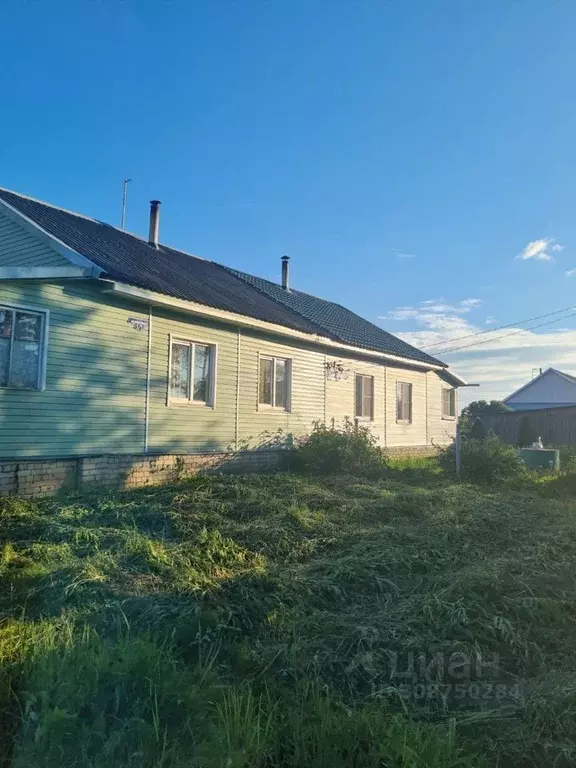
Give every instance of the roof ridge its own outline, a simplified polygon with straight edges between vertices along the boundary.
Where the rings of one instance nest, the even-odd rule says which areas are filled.
[[[350,343],[340,334],[333,330],[329,330],[325,325],[317,323],[291,303],[285,302],[278,298],[271,292],[266,291],[265,287],[260,287],[259,283],[263,283],[273,287],[277,290],[284,290],[281,284],[255,275],[223,265],[218,265],[252,287],[281,307],[286,308],[296,313],[305,320],[312,323],[319,328],[321,333],[341,342]],[[412,345],[350,309],[342,304],[295,289],[291,289],[286,293],[290,296],[296,295],[309,298],[321,302],[329,307],[336,307],[373,328],[377,331],[399,340],[408,347],[416,352],[423,354],[431,361],[448,369],[447,364],[435,357],[428,355]],[[375,349],[374,347],[366,346],[365,349]]]
[[[0,186],[0,193],[5,192],[10,194],[76,217],[98,224],[109,227],[124,235],[135,238],[145,244],[149,245],[148,240],[143,236],[131,231],[124,229],[101,219],[94,218],[78,212],[65,208],[35,197],[28,195]],[[159,243],[160,248],[179,252],[184,255],[204,261],[210,261],[210,260],[188,252],[164,243]]]
[[[126,232],[126,234],[132,234],[107,223],[84,214],[73,211],[38,198],[7,188],[0,186],[0,192],[5,192],[48,207],[95,223],[103,223],[114,228],[119,229],[119,231]]]
[[[260,278],[224,265],[215,262],[211,262],[220,268],[226,271],[243,283],[249,285],[261,295],[272,301],[279,306],[286,308],[317,328],[318,332],[326,336],[326,329],[321,326],[314,321],[308,318],[295,308],[288,307],[284,304],[265,292],[257,285],[250,283],[238,275],[245,274],[253,278],[267,282],[280,288],[282,287],[280,283],[274,283],[264,278]],[[295,291],[303,295],[312,295],[299,291]],[[320,297],[312,297],[317,299]]]

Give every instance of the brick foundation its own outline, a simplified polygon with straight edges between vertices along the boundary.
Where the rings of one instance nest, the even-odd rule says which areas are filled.
[[[440,446],[424,445],[422,446],[403,446],[389,447],[385,448],[386,454],[392,458],[423,458],[437,456],[439,452]]]
[[[29,460],[0,460],[0,496],[18,496],[26,498],[51,495],[74,490],[87,490],[99,488],[107,490],[165,484],[204,471],[263,472],[278,469],[282,460],[282,452],[269,450],[232,453],[158,455],[108,455],[61,459]]]
[[[26,498],[38,496],[48,496],[67,491],[98,489],[108,490],[165,484],[202,471],[260,472],[273,471],[281,466],[284,452],[275,450],[229,453],[149,455],[129,455],[119,454],[60,459],[16,460],[0,460],[0,496],[18,496]],[[393,458],[424,457],[437,455],[438,449],[433,446],[387,447],[386,453]]]

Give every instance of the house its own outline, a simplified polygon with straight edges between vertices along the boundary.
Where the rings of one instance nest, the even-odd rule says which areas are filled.
[[[536,410],[561,406],[576,405],[576,377],[550,367],[514,392],[505,399],[504,403],[512,410]]]
[[[300,292],[290,287],[288,257],[282,260],[283,284],[277,284],[188,254],[158,242],[159,202],[152,201],[148,241],[103,222],[0,188],[0,457],[7,460],[121,455],[226,453],[266,443],[276,433],[297,435],[309,431],[314,421],[340,422],[347,417],[369,425],[383,447],[421,452],[453,440],[458,386],[465,383],[439,361],[335,303]]]

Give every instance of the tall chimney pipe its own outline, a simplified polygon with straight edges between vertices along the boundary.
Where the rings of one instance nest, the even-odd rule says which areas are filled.
[[[289,265],[290,257],[286,255],[281,257],[282,267],[282,288],[287,291],[291,290],[290,289],[289,280]]]
[[[159,213],[160,201],[156,200],[152,200],[150,203],[150,212],[149,235],[149,244],[156,248],[158,247],[159,227]]]

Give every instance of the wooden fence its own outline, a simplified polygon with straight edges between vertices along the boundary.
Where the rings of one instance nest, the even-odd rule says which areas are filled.
[[[486,429],[493,432],[506,442],[512,444],[517,444],[518,426],[523,416],[528,416],[536,435],[541,437],[545,446],[576,445],[576,406],[562,406],[559,407],[528,411],[512,411],[495,414],[484,415],[480,417]]]

